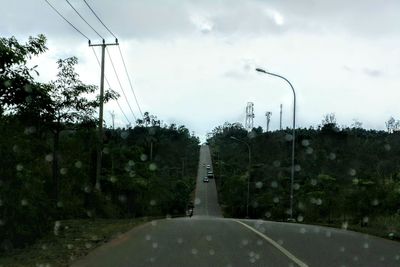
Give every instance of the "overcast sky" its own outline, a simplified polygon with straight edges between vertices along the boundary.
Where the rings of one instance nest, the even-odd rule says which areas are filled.
[[[255,102],[255,126],[266,127],[265,111],[272,111],[271,129],[279,128],[279,105],[283,103],[283,125],[290,127],[292,118],[293,98],[290,87],[283,80],[255,72],[254,68],[259,67],[284,76],[292,82],[298,96],[297,111],[298,125],[302,127],[317,126],[325,113],[335,113],[340,125],[351,125],[354,119],[360,120],[365,128],[384,129],[384,123],[391,115],[400,120],[400,45],[400,1],[396,0],[246,0],[204,0],[200,1],[156,0],[86,0],[118,38],[142,111],[148,111],[168,123],[183,124],[201,137],[226,121],[244,123],[246,102]],[[23,43],[30,35],[45,34],[48,39],[48,51],[30,64],[39,64],[40,81],[49,81],[55,79],[57,59],[76,55],[79,59],[78,71],[83,82],[99,85],[100,72],[95,58],[85,39],[64,21],[42,0],[0,0],[2,12],[0,19],[0,33],[2,37],[16,36]],[[65,0],[48,0],[95,44],[101,40],[74,12]],[[116,47],[109,47],[124,89],[136,116],[140,116],[131,91]],[[94,17],[82,0],[69,0],[76,8],[108,42],[114,42],[113,38]],[[134,120],[115,77],[110,62],[106,60],[106,75],[114,89],[121,94],[120,103],[132,123]],[[107,104],[105,117],[109,125],[111,118],[108,111],[115,110],[117,126],[123,126],[127,123],[115,102]]]

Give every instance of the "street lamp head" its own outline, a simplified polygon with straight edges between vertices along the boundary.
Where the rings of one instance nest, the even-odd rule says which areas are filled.
[[[259,72],[267,73],[266,72],[265,70],[260,68],[256,68],[255,70]]]

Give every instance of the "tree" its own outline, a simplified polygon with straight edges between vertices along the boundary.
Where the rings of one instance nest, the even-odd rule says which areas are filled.
[[[27,65],[27,61],[33,57],[39,55],[47,50],[46,44],[46,39],[44,35],[39,35],[35,38],[30,36],[28,43],[24,44],[20,44],[15,37],[8,38],[0,38],[0,115],[4,114],[4,112],[13,113],[29,113],[33,110],[39,112],[38,107],[42,106],[42,102],[46,99],[47,93],[44,88],[37,83],[34,82],[32,72],[39,76],[35,66],[30,69]]]
[[[71,57],[66,59],[61,59],[57,61],[59,71],[56,80],[47,85],[50,94],[51,102],[47,109],[47,116],[48,123],[53,135],[53,178],[55,199],[58,200],[59,194],[59,153],[60,133],[67,128],[76,127],[80,124],[93,125],[96,121],[95,117],[96,109],[100,105],[99,96],[91,100],[86,96],[95,93],[97,87],[93,85],[86,85],[79,79],[79,75],[75,71],[75,66],[78,62],[77,57]],[[104,93],[104,101],[105,103],[112,99],[116,99],[119,95],[110,89]]]

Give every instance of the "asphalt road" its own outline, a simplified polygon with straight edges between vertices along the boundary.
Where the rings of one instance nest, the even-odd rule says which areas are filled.
[[[164,267],[175,266],[292,266],[400,266],[400,243],[353,232],[324,227],[289,223],[281,223],[257,220],[238,220],[222,218],[218,203],[214,180],[204,184],[202,180],[206,171],[202,164],[210,164],[210,157],[208,147],[202,146],[201,151],[197,181],[195,210],[193,218],[183,218],[158,220],[136,227],[129,232],[97,249],[84,258],[75,263],[74,267],[85,266],[160,266]]]

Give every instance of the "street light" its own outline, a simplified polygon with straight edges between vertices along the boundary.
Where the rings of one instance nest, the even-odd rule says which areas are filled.
[[[293,221],[293,192],[294,174],[295,168],[294,164],[295,152],[295,128],[296,108],[296,96],[295,91],[292,85],[289,81],[289,80],[282,76],[272,73],[268,72],[263,69],[259,68],[256,68],[255,70],[266,74],[281,78],[282,79],[286,81],[290,86],[293,92],[293,119],[293,123],[292,144],[292,161],[291,176],[290,197],[290,221]]]
[[[247,192],[246,209],[246,218],[249,218],[249,214],[248,209],[249,211],[249,193],[250,181],[251,163],[251,152],[250,145],[246,142],[232,136],[230,138],[239,142],[243,143],[247,146],[248,150],[248,175]]]

